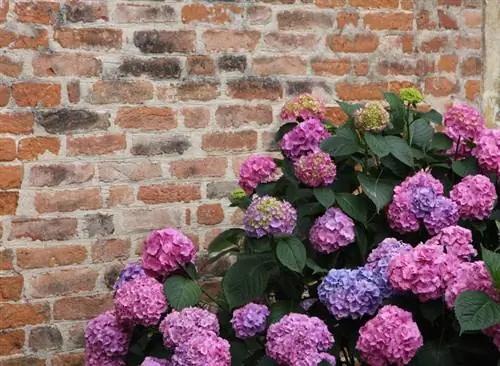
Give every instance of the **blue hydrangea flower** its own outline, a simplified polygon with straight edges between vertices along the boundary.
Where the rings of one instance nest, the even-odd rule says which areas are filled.
[[[122,287],[125,283],[131,281],[136,278],[142,275],[145,275],[145,273],[141,265],[140,265],[136,263],[130,263],[122,270],[117,280],[114,285],[114,289],[115,291]]]

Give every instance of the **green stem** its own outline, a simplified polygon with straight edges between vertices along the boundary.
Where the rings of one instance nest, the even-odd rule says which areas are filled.
[[[411,140],[410,125],[410,121],[409,123],[410,117],[409,119],[410,113],[410,104],[407,104],[406,118],[405,123],[406,121],[407,136],[409,145],[411,146]]]

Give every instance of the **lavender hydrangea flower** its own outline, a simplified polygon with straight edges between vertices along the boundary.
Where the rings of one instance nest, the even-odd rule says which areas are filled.
[[[130,263],[121,271],[119,276],[117,280],[114,285],[114,289],[115,291],[122,287],[126,282],[129,282],[140,276],[145,275],[145,274],[144,270],[140,264],[134,263]]]
[[[231,321],[232,326],[238,338],[243,339],[254,336],[259,333],[263,332],[266,328],[266,320],[270,313],[269,308],[265,305],[250,303],[234,311]]]
[[[436,204],[437,195],[435,191],[431,187],[427,187],[417,187],[413,192],[413,203],[411,209],[412,213],[414,213],[417,218],[422,218],[431,211],[435,208]]]
[[[318,152],[302,156],[294,163],[295,173],[300,182],[310,187],[314,187],[327,186],[333,183],[336,175],[336,167],[329,154],[322,152]]]
[[[285,156],[289,158],[290,160],[295,161],[304,155],[312,153],[320,152],[320,143],[330,135],[323,124],[317,119],[309,119],[304,122],[299,124],[295,128],[284,135],[281,141],[281,147]]]
[[[243,221],[246,234],[251,237],[259,238],[266,235],[281,234],[292,234],[295,228],[297,219],[297,213],[294,207],[288,201],[282,201],[270,196],[259,197],[255,196],[246,211]]]
[[[336,251],[342,247],[346,246],[354,241],[355,237],[354,228],[354,223],[350,217],[345,214],[338,208],[329,208],[324,215],[316,219],[310,230],[309,237],[310,242],[314,250],[323,253],[331,253]]]
[[[454,225],[458,222],[460,217],[458,205],[450,199],[443,196],[439,196],[435,202],[435,207],[428,213],[424,216],[423,221],[426,228],[429,234],[433,235],[442,229],[448,226]]]
[[[385,282],[380,274],[374,271],[364,268],[356,269],[331,269],[318,288],[318,295],[319,299],[337,319],[342,319],[347,318],[356,319],[368,314],[373,315],[381,304],[383,299],[381,287],[385,286]]]
[[[171,366],[230,366],[231,362],[230,346],[228,341],[219,337],[213,332],[201,331],[196,333],[185,342],[177,346],[171,360]]]
[[[161,359],[153,357],[146,357],[141,366],[167,366],[169,365],[169,361],[164,359]]]

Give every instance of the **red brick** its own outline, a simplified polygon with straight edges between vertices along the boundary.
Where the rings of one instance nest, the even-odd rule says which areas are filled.
[[[352,13],[342,12],[337,15],[337,28],[342,29],[346,27],[347,26],[351,26],[355,27],[358,25],[359,15],[356,13]]]
[[[21,295],[23,287],[23,276],[19,275],[9,276],[0,277],[0,302],[4,301],[15,301],[20,300]]]
[[[183,115],[184,119],[184,126],[190,128],[204,128],[209,125],[210,117],[210,110],[206,108],[202,107],[188,107],[180,109]]]
[[[481,10],[477,10],[467,9],[468,10],[463,10],[462,12],[464,19],[465,26],[471,28],[480,28],[482,24],[483,20],[482,19],[482,12]]]
[[[344,75],[349,74],[351,67],[351,61],[348,59],[312,59],[311,62],[311,66],[314,72],[314,74],[323,76],[328,75]]]
[[[477,57],[469,57],[462,61],[461,66],[461,70],[462,76],[471,76],[480,75],[482,71],[482,63],[481,58]]]
[[[263,76],[267,76],[279,74],[291,74],[302,75],[307,73],[307,61],[299,57],[289,56],[283,56],[281,57],[265,57],[255,58],[253,61],[253,72],[259,75]]]
[[[47,84],[23,82],[21,83],[17,83],[12,86],[12,93],[17,105],[21,107],[34,107],[38,106],[47,107],[53,107],[59,105],[61,100],[61,86],[58,84]]]
[[[19,134],[30,134],[33,130],[34,119],[33,114],[29,113],[0,113],[0,133]]]
[[[14,255],[13,254],[13,250],[11,249],[2,248],[1,250],[0,248],[0,270],[12,270],[13,268],[13,259]],[[0,231],[2,231],[1,227],[2,227],[0,224]]]
[[[317,34],[292,34],[284,32],[274,32],[265,34],[263,39],[265,46],[265,48],[274,51],[288,51],[307,50],[311,51],[315,49],[317,45],[319,39]]]
[[[46,186],[51,187],[60,185],[79,184],[90,181],[94,176],[94,166],[91,164],[83,162],[84,163],[74,162],[76,163],[37,165],[31,166],[29,177],[29,185],[37,187],[44,187]]]
[[[32,297],[37,298],[42,298],[52,296],[59,296],[88,291],[93,291],[99,272],[89,269],[59,269],[34,275],[30,279],[30,283],[32,288],[31,293]]]
[[[420,76],[428,74],[434,72],[434,63],[429,61],[423,60],[419,60],[416,62],[413,60],[404,60],[400,62],[392,62],[384,61],[379,64],[377,69],[380,74],[385,75],[416,75]]]
[[[23,175],[23,167],[20,165],[0,165],[0,189],[6,190],[7,189],[13,189],[20,188],[22,183]]]
[[[421,10],[417,15],[416,21],[417,25],[417,29],[427,29],[431,30],[437,28],[437,23],[432,20],[431,19],[431,15],[430,11],[426,10]]]
[[[180,52],[185,53],[194,52],[196,48],[195,46],[196,36],[194,30],[187,31],[182,30],[178,31],[164,31],[150,30],[148,31],[138,31],[134,33],[134,44],[144,53],[165,53]]]
[[[18,152],[18,159],[23,160],[36,160],[39,156],[49,152],[55,155],[58,155],[60,150],[60,142],[58,138],[48,137],[27,137],[29,138],[24,138],[19,141]]]
[[[99,262],[110,262],[116,260],[126,260],[129,256],[131,245],[130,240],[113,239],[108,240],[99,240],[92,245],[92,260],[94,263]]]
[[[0,332],[0,356],[7,356],[17,354],[23,354],[23,351],[25,339],[25,334],[24,330],[9,330],[11,331]]]
[[[205,101],[212,100],[217,98],[219,94],[218,83],[210,81],[194,81],[188,80],[180,85],[177,89],[177,96],[179,100],[184,101],[194,100],[201,101]]]
[[[224,211],[221,205],[218,203],[216,204],[206,204],[198,207],[197,214],[197,220],[199,224],[212,225],[221,223],[224,219]]]
[[[21,74],[23,66],[23,62],[22,61],[18,61],[10,57],[5,55],[1,55],[0,58],[0,75],[2,75],[15,78],[17,77]]]
[[[231,23],[240,18],[243,10],[241,7],[231,4],[222,4],[206,5],[198,3],[183,6],[181,15],[183,23],[201,22],[218,24]]]
[[[0,192],[0,216],[7,215],[15,215],[18,203],[19,196],[19,192]]]
[[[334,125],[339,126],[341,125],[348,120],[348,117],[343,110],[339,107],[327,107],[325,113],[325,119],[329,121]]]
[[[413,88],[417,86],[413,83],[408,81],[389,81],[387,87],[387,91],[392,93],[399,94],[399,91],[403,88]]]
[[[462,2],[462,0],[438,0],[438,4],[441,5],[459,6],[461,6]]]
[[[479,80],[467,80],[465,83],[465,94],[467,99],[471,101],[476,101],[477,98],[480,97],[481,89],[481,81]]]
[[[112,154],[123,151],[126,147],[126,139],[124,134],[108,134],[104,135],[79,137],[68,137],[67,142],[67,156],[76,156],[105,155]]]
[[[0,366],[43,366],[47,365],[45,359],[42,359],[29,356],[24,356],[20,357],[10,358],[3,361],[1,361]]]
[[[146,209],[134,209],[122,210],[123,223],[123,233],[131,233],[148,231],[153,230],[157,230],[158,227],[168,227],[166,226],[176,227],[184,223],[184,210],[182,209],[171,207],[163,207],[161,208],[149,207]]]
[[[95,1],[91,2],[83,0],[84,1],[76,0],[69,0],[65,5],[66,20],[73,23],[78,22],[82,22],[87,23],[94,22],[100,20],[108,21],[108,12],[106,3],[102,1]]]
[[[102,67],[101,61],[89,55],[80,53],[57,53],[59,54],[42,55],[35,57],[33,61],[33,74],[36,76],[84,76],[88,77],[101,75]]]
[[[112,81],[102,80],[93,84],[90,91],[90,101],[94,104],[110,104],[114,103],[131,104],[138,104],[153,98],[153,86],[150,81],[142,80],[110,80]]]
[[[158,184],[156,185],[139,187],[138,195],[138,199],[143,202],[150,204],[152,204],[182,202],[189,202],[197,200],[201,198],[200,186],[195,184]]]
[[[115,123],[122,128],[143,130],[147,131],[152,130],[168,130],[177,127],[176,112],[170,108],[140,107],[124,107],[119,109],[115,122]]]
[[[80,100],[80,81],[78,80],[71,80],[73,81],[69,81],[67,85],[67,89],[68,99],[70,103],[75,104],[79,102]]]
[[[58,42],[62,47],[74,49],[91,49],[96,48],[109,50],[110,49],[121,49],[122,45],[122,31],[117,29],[97,28],[63,28],[54,31],[54,40]]]
[[[47,30],[41,29],[32,29],[31,32],[23,33],[15,33],[4,29],[0,29],[0,47],[7,47],[15,49],[44,49],[48,48],[48,34]]]
[[[0,85],[0,107],[4,107],[5,106],[9,103],[10,97],[10,86]]]
[[[85,261],[87,257],[87,251],[85,247],[76,245],[67,245],[63,246],[59,246],[43,248],[20,248],[16,250],[17,264],[20,267],[24,269],[28,269],[48,267],[54,267],[75,264],[79,264]]]
[[[281,30],[288,30],[321,29],[331,29],[333,26],[333,20],[331,16],[325,12],[314,12],[298,10],[291,11],[285,11],[277,14],[278,28]]]
[[[139,161],[127,162],[107,162],[99,163],[98,168],[100,181],[103,182],[130,181],[138,181],[155,178],[158,178],[162,176],[162,170],[160,162],[152,162],[145,160],[137,160]]]
[[[231,151],[235,152],[240,151],[250,151],[256,149],[257,145],[257,131],[240,131],[238,132],[215,132],[204,135],[202,139],[202,149],[209,152],[214,151]]]
[[[205,45],[205,49],[207,52],[218,51],[254,51],[260,38],[260,32],[256,31],[221,30],[206,30],[203,35],[203,40]]]
[[[345,0],[314,0],[315,5],[320,8],[336,8],[345,6]]]
[[[245,78],[234,80],[228,82],[228,93],[232,98],[250,100],[261,99],[276,100],[282,97],[283,91],[281,84],[276,79],[268,78],[260,78],[249,77]]]
[[[251,25],[252,24],[265,24],[269,22],[272,16],[272,11],[270,7],[264,6],[251,6],[247,8],[247,17]]]
[[[0,22],[2,22],[6,20],[9,9],[9,0],[0,0]]]
[[[85,296],[67,297],[56,301],[54,305],[54,319],[59,320],[83,320],[90,319],[112,308],[113,302],[112,293],[93,296]]]
[[[431,53],[436,52],[442,52],[448,45],[449,47],[449,40],[447,36],[437,36],[421,43],[420,48],[419,48],[421,52]]]
[[[379,43],[379,39],[377,35],[373,34],[358,34],[353,37],[342,35],[335,35],[327,37],[327,46],[335,52],[358,53],[370,53],[375,51],[378,47]]]
[[[458,56],[456,55],[441,55],[439,59],[438,65],[438,69],[439,71],[452,72],[456,72],[456,68],[458,63]]]
[[[262,126],[271,124],[273,120],[273,115],[271,107],[263,105],[249,106],[239,106],[230,105],[226,106],[219,106],[216,111],[216,115],[215,115],[218,126],[226,128],[231,127],[240,127],[252,125]]]
[[[441,28],[448,29],[458,29],[457,20],[453,17],[446,13],[444,10],[438,9],[438,14],[439,24]]]
[[[39,213],[54,212],[70,212],[78,210],[92,210],[101,208],[101,203],[100,188],[80,188],[82,189],[48,192],[37,192],[35,199],[35,208]]]
[[[425,93],[438,97],[448,96],[457,92],[458,91],[458,87],[457,83],[448,79],[444,77],[434,77],[425,79]]]
[[[413,26],[413,14],[407,13],[399,13],[396,12],[392,13],[369,13],[365,15],[364,20],[364,24],[366,28],[377,30],[411,30]]]
[[[84,366],[85,362],[85,358],[84,353],[73,353],[69,354],[60,354],[54,357],[51,362],[52,362],[52,366]]]
[[[60,5],[54,2],[38,1],[34,1],[30,2],[16,2],[14,9],[14,13],[16,13],[18,21],[26,23],[51,24],[53,19],[57,18],[60,9]]]
[[[189,56],[187,60],[187,71],[189,75],[200,75],[202,76],[213,75],[215,70],[214,60],[209,56]]]
[[[336,86],[337,97],[342,100],[373,100],[382,99],[386,87],[385,83],[358,84],[344,83],[337,83]]]
[[[34,218],[30,219],[20,218],[14,218],[11,223],[10,240],[17,239],[27,238],[34,241],[38,240],[42,241],[59,240],[68,240],[73,238],[76,236],[77,226],[77,220],[74,218]]]
[[[127,185],[117,186],[110,187],[107,202],[108,207],[125,206],[132,204],[134,202],[134,198],[133,189]]]
[[[9,31],[5,29],[0,29],[0,47],[11,47],[13,46],[15,41],[17,40],[19,35],[11,31]]]
[[[2,315],[0,318],[0,329],[5,329],[14,328],[27,325],[34,325],[50,322],[50,308],[48,304],[19,304],[0,304],[0,312]]]
[[[481,47],[482,40],[481,36],[457,36],[456,41],[456,46],[457,48],[476,49],[480,49]]]
[[[368,75],[370,67],[369,62],[367,61],[359,61],[354,64],[354,71],[357,76],[364,76]]]
[[[16,143],[14,139],[8,138],[0,138],[0,161],[11,161],[15,159],[16,157]]]
[[[367,8],[397,8],[399,4],[399,0],[349,0],[349,4],[354,7]]]
[[[118,23],[158,23],[171,22],[176,20],[176,12],[172,6],[160,4],[158,6],[146,4],[136,4],[127,3],[123,4],[117,4],[114,14],[114,20]]]
[[[223,157],[208,157],[204,158],[187,160],[181,160],[173,161],[170,166],[171,174],[177,178],[184,179],[198,177],[224,177],[227,169],[227,160]]]

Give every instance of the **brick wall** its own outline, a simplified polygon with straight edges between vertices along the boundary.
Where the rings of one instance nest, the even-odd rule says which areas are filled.
[[[39,1],[29,2],[0,0],[0,239],[0,365],[49,365],[56,366],[80,364],[85,320],[108,308],[112,299],[108,290],[124,262],[137,259],[144,236],[152,229],[173,225],[192,235],[202,250],[219,229],[239,223],[240,217],[221,199],[234,187],[240,162],[254,151],[272,150],[272,133],[279,124],[277,116],[284,99],[301,92],[312,92],[327,101],[329,118],[340,123],[343,117],[333,100],[366,100],[380,98],[384,90],[413,85],[424,90],[430,102],[442,107],[453,98],[479,103],[481,90],[482,14],[481,0],[361,0],[203,1]]]

